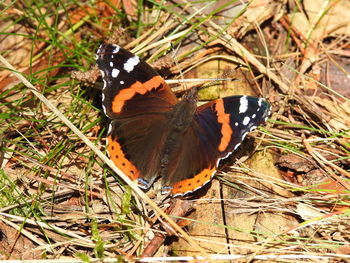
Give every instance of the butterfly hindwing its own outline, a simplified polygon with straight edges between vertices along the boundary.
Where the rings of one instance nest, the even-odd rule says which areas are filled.
[[[259,98],[243,96],[233,96],[213,101],[203,105],[198,108],[188,131],[180,138],[178,143],[182,145],[177,152],[174,152],[172,159],[178,164],[172,169],[168,169],[167,178],[163,178],[164,185],[170,185],[171,193],[174,196],[180,196],[194,191],[210,181],[216,170],[219,160],[225,158],[237,148],[248,132],[249,132],[261,124],[264,123],[269,114],[269,104],[264,100]]]

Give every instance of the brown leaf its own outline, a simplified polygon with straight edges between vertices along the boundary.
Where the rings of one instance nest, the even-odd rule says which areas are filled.
[[[322,83],[331,89],[346,97],[350,98],[350,88],[349,90],[350,82],[349,76],[350,74],[350,63],[348,57],[334,56],[321,65],[321,78],[320,82]]]
[[[37,259],[41,258],[41,252],[38,250],[34,250],[35,246],[31,240],[24,236],[18,233],[18,231],[0,221],[0,236],[1,234],[0,243],[0,260],[11,259],[20,259],[24,260],[27,259]]]
[[[125,13],[133,19],[136,19],[137,17],[137,2],[132,0],[123,0],[123,7],[125,11]]]
[[[284,168],[287,168],[298,172],[302,172],[306,173],[313,169],[317,168],[316,164],[312,161],[308,159],[302,157],[298,155],[292,154],[285,154],[287,155],[282,155],[277,162],[278,165]]]
[[[337,250],[337,253],[341,254],[348,255],[350,254],[350,247],[349,245],[346,245],[339,247],[335,250]]]

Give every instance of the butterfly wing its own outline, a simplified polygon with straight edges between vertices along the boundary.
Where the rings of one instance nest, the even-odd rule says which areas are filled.
[[[101,71],[104,83],[102,95],[103,110],[108,117],[112,119],[108,133],[108,151],[113,162],[127,175],[132,179],[138,179],[141,187],[148,189],[156,177],[161,176],[164,185],[163,190],[170,192],[172,196],[180,196],[194,191],[210,181],[216,170],[219,160],[226,157],[237,148],[247,133],[265,121],[271,108],[268,103],[262,99],[244,96],[232,96],[210,102],[196,109],[193,117],[187,122],[192,113],[188,109],[195,105],[195,99],[189,99],[189,104],[181,103],[176,106],[177,100],[175,95],[161,77],[146,63],[133,54],[115,45],[102,45],[97,52],[97,63]],[[178,127],[186,127],[183,131]]]
[[[142,188],[148,188],[157,175],[159,168],[159,153],[166,135],[166,129],[167,115],[173,108],[177,102],[177,98],[170,88],[165,82],[163,78],[146,63],[133,54],[122,48],[116,45],[102,44],[97,52],[97,63],[102,75],[104,84],[102,94],[102,99],[103,109],[106,115],[112,119],[108,133],[108,150],[110,157],[119,169],[132,179],[139,179]]]
[[[97,51],[97,63],[102,75],[104,84],[102,92],[102,99],[103,109],[106,115],[112,119],[124,116],[137,115],[142,113],[157,112],[165,112],[170,110],[172,106],[177,103],[177,98],[161,76],[148,64],[130,52],[116,45],[102,44]]]
[[[259,98],[243,96],[233,96],[213,101],[198,107],[191,127],[185,133],[179,142],[179,150],[170,157],[172,164],[168,169],[168,177],[163,179],[165,187],[165,191],[169,190],[172,196],[181,196],[194,191],[210,181],[216,170],[219,160],[225,158],[237,148],[248,133],[266,120],[270,111],[270,105],[264,100]]]

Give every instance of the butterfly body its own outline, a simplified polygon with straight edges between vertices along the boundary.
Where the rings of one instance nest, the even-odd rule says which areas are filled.
[[[244,96],[233,96],[212,101],[197,108],[196,90],[192,90],[186,93],[179,101],[164,80],[150,66],[131,53],[115,45],[102,45],[97,52],[97,63],[102,73],[104,83],[102,101],[104,112],[111,120],[108,135],[108,151],[111,159],[123,172],[133,180],[137,180],[141,188],[148,189],[158,177],[162,182],[162,193],[168,193],[174,197],[190,193],[200,188],[211,180],[215,172],[220,159],[225,158],[237,148],[248,132],[264,122],[268,115],[270,108],[268,103],[262,99]]]

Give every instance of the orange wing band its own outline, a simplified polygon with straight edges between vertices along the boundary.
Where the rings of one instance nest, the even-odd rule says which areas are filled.
[[[108,150],[110,157],[110,158],[118,168],[126,174],[131,180],[135,180],[140,177],[140,174],[136,167],[130,161],[126,159],[124,154],[119,143],[111,138],[109,135],[108,140]]]
[[[112,111],[117,114],[121,112],[126,101],[129,100],[138,94],[143,95],[148,92],[159,87],[160,86],[162,86],[160,90],[164,89],[166,86],[166,84],[161,76],[156,76],[143,83],[136,81],[133,85],[126,89],[122,89],[115,97],[112,103]]]
[[[217,100],[216,102],[216,106],[215,106],[218,118],[218,122],[222,125],[221,130],[222,137],[221,138],[220,144],[218,148],[220,152],[222,152],[226,150],[230,143],[233,131],[230,125],[230,114],[226,114],[224,108],[224,104],[223,100]]]
[[[183,194],[189,192],[191,192],[200,187],[211,180],[211,178],[214,173],[216,168],[214,166],[213,168],[209,168],[205,169],[198,174],[196,175],[192,178],[181,181],[173,185],[172,192],[171,190],[171,195],[174,196],[178,194]]]

